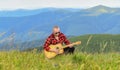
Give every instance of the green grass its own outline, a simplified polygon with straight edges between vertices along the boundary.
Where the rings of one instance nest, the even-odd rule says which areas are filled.
[[[36,52],[36,50],[32,50],[34,51],[28,52],[11,51],[7,52],[0,52],[0,70],[120,70],[120,53],[104,53],[96,54],[98,53],[92,54],[84,53],[80,52],[76,52],[72,55],[60,55],[52,59],[48,59],[44,56],[43,52]]]
[[[79,40],[82,41],[82,44],[77,46],[76,47],[75,53],[71,55],[70,54],[66,55],[60,55],[52,59],[49,59],[45,58],[44,53],[39,49],[38,48],[34,49],[29,49],[25,51],[16,51],[18,50],[12,51],[0,51],[0,70],[120,70],[120,35],[85,35],[83,36],[79,36],[70,38],[71,42],[74,42]]]
[[[82,44],[81,45],[77,47],[78,51],[86,52],[91,53],[101,53],[106,52],[104,53],[109,52],[120,52],[120,35],[113,35],[109,34],[111,35],[107,34],[92,34],[88,35],[78,36],[70,38],[70,41],[75,42],[76,41],[80,41],[78,40],[82,41]]]

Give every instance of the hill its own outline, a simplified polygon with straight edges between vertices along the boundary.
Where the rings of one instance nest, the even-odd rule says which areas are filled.
[[[106,34],[96,34],[90,35],[92,34],[88,35],[79,36],[75,37],[69,39],[73,42],[78,41],[80,41],[78,40],[82,41],[82,44],[76,48],[78,50],[76,51],[81,51],[91,53],[95,53],[98,52],[96,53],[107,52],[120,52],[120,46],[119,41],[120,43],[120,37],[119,39],[120,35],[116,35]]]
[[[82,9],[66,8],[48,8],[33,10],[23,10],[5,11],[1,11],[0,14],[1,14],[0,17],[1,21],[0,22],[0,34],[3,33],[5,34],[3,35],[2,35],[0,40],[4,40],[3,42],[6,41],[4,38],[7,38],[14,33],[15,33],[15,40],[18,41],[18,40],[27,41],[28,39],[32,40],[41,39],[46,37],[53,31],[51,31],[53,26],[56,25],[60,26],[62,32],[69,36],[70,35],[76,36],[80,35],[89,34],[101,34],[105,33],[110,34],[119,34],[120,32],[120,19],[119,21],[120,15],[120,9],[118,8],[112,8],[104,6],[99,5],[99,6],[94,7],[86,9]]]
[[[76,46],[75,45],[76,49],[75,51],[79,52],[94,53],[103,53],[116,52],[120,52],[120,43],[119,45],[120,39],[120,35],[116,35],[104,34],[89,34],[91,35],[86,35],[73,37],[67,38],[72,42],[80,41],[83,43],[80,45]],[[34,47],[23,50],[24,51],[31,51],[35,49],[38,51],[42,51],[43,50],[43,46],[38,46],[40,47]]]

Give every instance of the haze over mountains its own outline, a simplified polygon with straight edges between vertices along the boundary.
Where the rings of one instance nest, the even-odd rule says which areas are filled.
[[[19,9],[21,10],[5,11],[0,11],[0,44],[2,44],[6,42],[8,42],[14,39],[16,43],[17,42],[22,41],[22,42],[29,41],[37,40],[46,38],[52,31],[51,31],[53,26],[56,25],[60,26],[62,32],[66,34],[68,36],[75,36],[87,34],[120,34],[120,8],[112,8],[100,5],[91,8],[85,9],[64,8],[46,8],[34,10],[25,10]]]

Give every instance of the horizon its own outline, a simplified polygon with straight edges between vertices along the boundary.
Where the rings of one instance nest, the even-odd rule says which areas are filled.
[[[32,0],[28,1],[22,0],[23,1],[19,0],[9,0],[11,1],[7,0],[3,0],[5,1],[0,1],[0,10],[14,10],[23,9],[32,10],[36,9],[49,8],[71,8],[86,9],[92,7],[94,7],[100,5],[101,5],[113,8],[120,8],[120,0],[110,0],[112,1],[106,0],[99,0],[101,1],[97,0],[89,0],[91,1],[86,0],[82,1],[84,0],[74,0],[76,1],[70,0],[50,0],[52,1],[46,0],[39,0],[41,1],[36,0]]]
[[[2,12],[7,11],[12,11],[25,10],[25,11],[28,10],[26,11],[35,10],[48,9],[82,9],[80,10],[84,9],[88,9],[100,6],[111,8],[120,8],[120,7],[111,7],[103,5],[96,5],[96,6],[85,8],[68,8],[70,7],[66,8],[63,8],[51,7],[37,8],[33,9],[17,9],[5,10],[1,10],[0,8],[0,11],[4,11]]]

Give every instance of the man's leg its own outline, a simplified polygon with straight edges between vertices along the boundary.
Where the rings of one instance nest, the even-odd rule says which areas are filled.
[[[75,49],[74,47],[69,48],[71,47],[67,47],[65,48],[64,49],[64,53],[66,54],[70,53],[71,54],[73,54]]]

